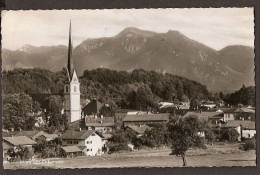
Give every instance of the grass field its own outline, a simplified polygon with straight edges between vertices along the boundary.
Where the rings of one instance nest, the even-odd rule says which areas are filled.
[[[100,168],[123,167],[182,167],[182,161],[181,157],[175,156],[169,156],[170,149],[164,148],[165,149],[147,150],[140,150],[132,152],[122,153],[92,157],[80,157],[61,159],[49,159],[52,160],[62,160],[64,163],[57,165],[45,165],[41,164],[37,165],[20,164],[19,162],[7,163],[4,164],[4,168],[9,169],[24,169],[47,168]],[[224,166],[256,166],[256,156],[255,151],[242,151],[238,149],[239,144],[229,144],[225,145],[219,145],[209,146],[207,150],[189,150],[187,153],[187,160],[188,166],[196,167],[197,166],[201,167]]]

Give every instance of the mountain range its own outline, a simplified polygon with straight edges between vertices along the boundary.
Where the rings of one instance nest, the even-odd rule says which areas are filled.
[[[157,33],[130,27],[125,29],[115,36],[93,39],[88,39],[84,41],[73,50],[73,54],[77,67],[78,74],[82,75],[85,69],[107,68],[109,69],[130,71],[137,69],[153,70],[162,73],[169,73],[185,77],[199,82],[207,86],[208,90],[213,91],[233,91],[239,89],[244,83],[246,86],[255,85],[254,78],[254,49],[251,47],[239,45],[228,46],[218,51],[211,48],[201,43],[189,38],[177,31],[170,30],[166,33]],[[15,51],[4,49],[2,51],[2,70],[8,70],[18,68],[27,68],[38,67],[54,71],[58,71],[67,65],[67,47],[62,45],[56,46],[45,46],[37,47],[30,45],[26,45]]]

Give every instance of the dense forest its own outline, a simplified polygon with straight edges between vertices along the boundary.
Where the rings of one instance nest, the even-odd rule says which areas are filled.
[[[185,78],[168,74],[163,74],[152,71],[146,71],[141,69],[135,70],[131,72],[110,70],[108,69],[99,68],[94,70],[86,70],[80,79],[81,85],[81,98],[90,99],[96,98],[113,106],[123,108],[139,109],[142,108],[153,107],[157,105],[159,101],[185,101],[195,99],[201,100],[208,98],[209,93],[206,87],[194,81],[189,80]],[[22,92],[29,94],[50,93],[58,93],[62,94],[63,90],[63,83],[65,76],[65,69],[55,73],[47,70],[36,68],[31,69],[16,69],[8,71],[3,71],[3,94],[23,93]]]
[[[238,104],[247,105],[255,106],[256,105],[255,92],[255,87],[252,86],[246,87],[243,85],[239,90],[233,93],[227,95],[223,97],[225,102],[229,104],[237,106]]]

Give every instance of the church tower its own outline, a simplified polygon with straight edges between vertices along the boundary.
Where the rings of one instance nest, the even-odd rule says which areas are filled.
[[[72,55],[73,49],[71,37],[71,24],[70,22],[69,35],[68,55],[68,59],[66,73],[66,78],[64,86],[64,99],[65,97],[64,106],[65,111],[64,109],[65,114],[68,116],[68,123],[70,123],[78,120],[81,119],[81,114],[80,95],[80,85],[79,80],[77,76],[75,64],[75,62],[73,59]]]

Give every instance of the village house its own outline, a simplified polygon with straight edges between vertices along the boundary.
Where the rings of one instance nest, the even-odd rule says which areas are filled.
[[[139,137],[143,136],[146,130],[149,130],[147,131],[151,130],[151,127],[148,126],[144,124],[145,125],[129,125],[125,128],[128,128],[134,131],[135,132],[137,137]]]
[[[95,131],[91,130],[68,130],[60,137],[62,141],[62,145],[63,147],[72,146],[76,146],[80,149],[82,150],[83,154],[89,156],[93,156],[102,154],[102,149],[104,145],[103,144],[102,139]]]
[[[91,116],[92,117],[99,117],[100,109],[104,106],[96,99],[94,99],[82,108],[82,115],[83,117],[87,117]]]
[[[220,112],[216,112],[212,111],[214,112],[203,111],[199,110],[201,111],[190,111],[186,113],[186,114],[181,117],[185,118],[191,116],[197,116],[199,120],[204,121],[206,121],[212,123],[221,122],[219,121],[223,118],[222,114],[224,113]]]
[[[101,133],[111,133],[113,130],[115,124],[114,122],[114,118],[112,117],[102,117],[104,116],[98,117],[97,116],[93,117],[88,116],[86,117],[85,118],[85,123],[87,130],[92,130],[97,131]]]
[[[178,109],[189,109],[190,107],[190,102],[189,101],[187,102],[181,102],[175,107]]]
[[[50,141],[55,140],[53,139],[58,138],[58,135],[56,134],[49,134],[43,131],[34,130],[32,131],[15,131],[9,132],[9,135],[12,136],[25,136],[35,141],[41,140]]]
[[[211,101],[205,101],[207,102],[203,102],[201,105],[201,106],[206,108],[209,109],[213,108],[217,106],[217,104]]]
[[[242,139],[243,138],[251,138],[255,136],[256,134],[255,126],[255,122],[251,121],[241,120],[229,120],[231,121],[227,121],[226,125],[223,126],[223,128],[234,128],[239,134],[238,139],[236,140],[241,141]]]
[[[226,122],[232,120],[253,120],[254,122],[255,118],[255,111],[251,109],[242,107],[243,108],[232,108],[224,112],[224,122]]]
[[[167,113],[162,113],[160,114],[148,114],[132,115],[126,115],[123,119],[123,126],[126,127],[130,125],[142,125],[146,124],[163,123],[167,123],[169,120],[169,114]]]
[[[14,137],[3,137],[3,142],[9,147],[17,148],[19,146],[32,148],[32,146],[38,144],[35,141],[25,136],[16,136]]]

